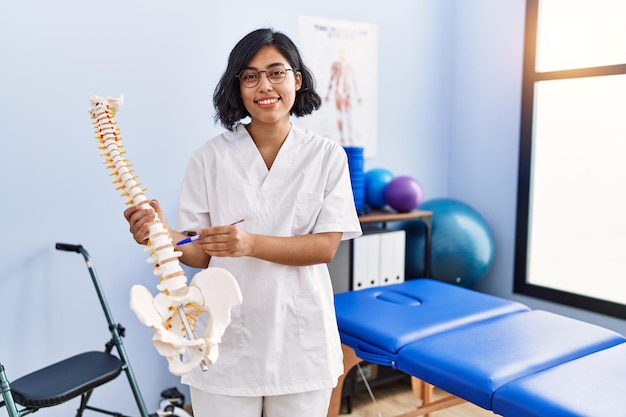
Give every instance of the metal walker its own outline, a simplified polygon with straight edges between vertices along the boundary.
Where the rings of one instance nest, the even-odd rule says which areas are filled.
[[[153,417],[159,414],[149,414],[147,410],[121,338],[125,336],[125,327],[115,323],[94,267],[87,251],[80,245],[56,243],[56,250],[80,253],[84,258],[108,324],[112,338],[106,343],[104,351],[94,351],[82,353],[33,372],[10,382],[0,362],[0,384],[3,401],[0,401],[0,408],[6,407],[9,417],[21,417],[32,413],[42,408],[56,406],[80,396],[80,404],[75,417],[81,417],[86,409],[118,417],[129,417],[119,413],[87,405],[94,389],[114,379],[125,371],[141,417]],[[113,347],[117,348],[117,356],[112,354]]]

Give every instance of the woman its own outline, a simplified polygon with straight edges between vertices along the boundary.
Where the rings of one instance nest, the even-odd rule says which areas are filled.
[[[263,417],[326,416],[332,389],[343,371],[341,347],[334,313],[332,285],[326,264],[332,261],[341,240],[359,236],[361,231],[353,200],[346,154],[339,144],[291,124],[291,116],[304,116],[319,108],[321,100],[315,89],[315,81],[293,42],[284,34],[268,29],[259,29],[243,37],[231,52],[226,70],[216,88],[213,99],[217,111],[216,118],[226,129],[224,133],[208,141],[191,156],[182,186],[176,222],[177,231],[167,227],[175,241],[185,238],[185,231],[203,236],[197,242],[179,247],[182,262],[196,268],[221,267],[230,271],[237,280],[243,295],[243,304],[232,311],[232,321],[224,335],[218,360],[205,373],[198,369],[184,376],[182,381],[190,386],[194,417]],[[144,244],[153,215],[151,211],[129,208],[124,212],[135,240]],[[163,223],[167,224],[156,200],[152,204]],[[241,218],[244,222],[234,225]]]

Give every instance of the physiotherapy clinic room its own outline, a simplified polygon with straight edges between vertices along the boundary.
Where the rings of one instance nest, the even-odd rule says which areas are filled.
[[[512,293],[525,7],[524,0],[426,0],[275,2],[242,1],[218,4],[206,1],[109,1],[104,3],[64,0],[54,2],[5,0],[0,9],[0,120],[3,149],[0,166],[4,183],[2,200],[1,289],[4,316],[0,356],[10,380],[78,352],[101,349],[110,336],[83,260],[74,254],[55,251],[55,242],[82,244],[90,252],[116,321],[126,326],[125,346],[149,411],[157,408],[162,389],[175,386],[187,393],[151,344],[152,331],[140,324],[128,307],[130,286],[139,283],[153,290],[156,282],[142,249],[133,242],[122,214],[125,207],[101,161],[88,112],[90,96],[125,96],[125,103],[117,117],[128,155],[150,198],[159,198],[169,219],[173,218],[180,184],[190,152],[223,129],[213,124],[211,95],[234,43],[253,28],[272,26],[297,40],[299,15],[375,24],[378,31],[378,61],[377,98],[377,154],[366,160],[366,169],[385,166],[397,175],[409,175],[421,181],[426,199],[449,197],[464,201],[481,213],[493,231],[497,250],[492,267],[475,289],[590,322],[624,333],[626,324],[618,319]],[[135,414],[136,407],[127,381],[122,377],[95,391],[93,400],[114,398],[119,412]],[[39,411],[38,416],[58,415],[58,408]],[[64,404],[72,414],[74,403]]]

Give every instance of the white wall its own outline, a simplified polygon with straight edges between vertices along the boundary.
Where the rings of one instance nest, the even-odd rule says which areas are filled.
[[[117,116],[129,159],[151,197],[159,199],[171,219],[176,206],[179,184],[190,152],[222,129],[213,125],[211,96],[233,44],[251,29],[271,25],[297,39],[297,17],[301,15],[375,23],[379,30],[379,155],[366,164],[390,168],[397,174],[413,175],[422,181],[427,197],[446,195],[449,112],[450,3],[433,0],[390,0],[372,4],[359,1],[273,2],[243,1],[217,3],[197,0],[184,2],[111,0],[103,3],[76,0],[6,0],[0,13],[0,118],[1,134],[0,171],[3,182],[1,213],[0,273],[3,316],[0,359],[12,379],[78,352],[101,349],[110,336],[83,259],[78,254],[55,251],[54,242],[82,244],[90,252],[116,321],[127,327],[125,345],[149,410],[157,409],[160,390],[181,384],[167,372],[166,364],[151,345],[151,332],[140,324],[128,308],[129,288],[140,283],[156,293],[156,281],[142,248],[134,244],[122,215],[124,200],[116,193],[98,152],[88,111],[91,95],[125,96],[126,102]],[[111,405],[118,411],[137,414],[126,379],[121,378],[94,393],[95,405]],[[41,416],[61,414],[58,409],[40,411]],[[65,413],[71,415],[77,404],[70,405]]]

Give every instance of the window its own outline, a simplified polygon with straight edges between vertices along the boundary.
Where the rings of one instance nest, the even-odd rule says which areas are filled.
[[[626,26],[623,22],[626,17],[626,3],[622,0],[527,0],[526,27],[520,144],[515,264],[515,292],[619,317],[626,318]]]

